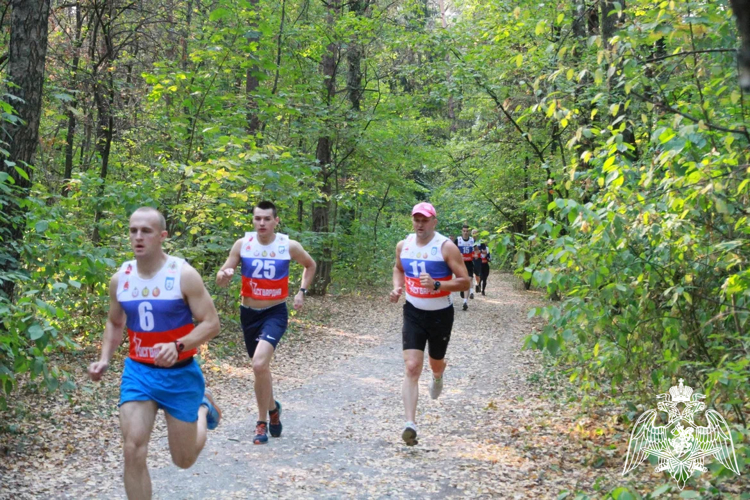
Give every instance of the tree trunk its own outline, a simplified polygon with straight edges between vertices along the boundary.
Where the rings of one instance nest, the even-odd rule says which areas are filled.
[[[325,295],[331,280],[332,260],[332,251],[330,242],[327,236],[330,230],[329,220],[330,206],[330,196],[332,192],[331,180],[332,142],[329,131],[326,131],[324,136],[319,137],[316,150],[316,159],[321,169],[320,173],[321,179],[320,198],[313,206],[313,231],[317,233],[323,233],[321,255],[318,260],[315,278],[311,292],[316,295]],[[321,61],[321,69],[324,79],[324,99],[328,108],[332,107],[336,91],[336,60],[338,53],[338,45],[333,42],[328,45],[325,53]],[[333,27],[335,16],[339,10],[339,0],[334,0],[327,6],[328,12],[327,19],[329,26]]]
[[[16,196],[22,200],[26,198],[32,181],[33,171],[26,166],[32,165],[38,141],[38,131],[40,119],[48,34],[48,18],[50,10],[50,0],[12,0],[11,4],[8,79],[17,86],[6,90],[10,94],[22,99],[10,101],[21,121],[3,124],[9,137],[9,157],[1,163],[0,170],[12,177],[17,188]],[[0,277],[19,269],[19,254],[18,247],[22,241],[26,210],[14,202],[3,208],[4,213],[0,220],[0,241],[5,250],[0,263]],[[11,277],[0,285],[3,294],[12,300],[16,282]],[[27,174],[28,179],[15,169],[22,169]]]
[[[258,75],[260,70],[257,63],[258,59],[257,55],[260,43],[260,34],[257,21],[259,0],[250,0],[250,4],[253,10],[254,16],[253,20],[250,24],[250,30],[249,43],[254,46],[250,56],[254,61],[251,67],[247,68],[246,75],[247,120],[246,129],[248,135],[255,136],[259,131],[261,127],[261,123],[258,114],[258,107],[257,98],[255,94],[259,87],[259,80]]]
[[[75,136],[77,122],[76,115],[74,111],[77,107],[78,103],[77,97],[74,97],[67,112],[68,123],[65,150],[65,168],[63,178],[63,186],[61,192],[62,196],[67,196],[69,189],[69,183],[72,177]],[[80,7],[75,7],[76,22],[74,44],[74,55],[72,63],[70,88],[75,90],[77,86],[79,61],[80,59],[80,49],[82,41],[81,35],[83,20]]]
[[[739,73],[739,81],[743,90],[750,91],[750,0],[731,0],[731,5],[734,13],[737,18],[737,23],[742,42],[738,55]]]

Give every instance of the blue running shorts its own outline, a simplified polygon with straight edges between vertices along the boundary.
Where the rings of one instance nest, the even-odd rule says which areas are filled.
[[[205,381],[199,365],[193,360],[186,365],[176,368],[166,368],[154,367],[126,358],[121,383],[121,393],[119,405],[133,401],[155,401],[159,407],[176,419],[187,422],[195,422],[198,418],[198,411],[205,392]]]
[[[246,346],[249,357],[252,358],[260,340],[264,340],[272,344],[275,349],[287,329],[288,321],[288,311],[286,303],[284,302],[265,309],[259,310],[254,309],[241,305],[240,310],[241,323]]]

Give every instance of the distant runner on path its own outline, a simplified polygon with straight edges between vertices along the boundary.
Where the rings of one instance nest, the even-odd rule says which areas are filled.
[[[431,204],[424,202],[416,205],[412,211],[413,234],[397,244],[395,265],[393,271],[393,288],[389,297],[391,302],[397,303],[405,287],[406,301],[403,310],[403,325],[402,332],[405,373],[402,390],[406,421],[401,437],[409,447],[417,444],[416,410],[418,397],[418,383],[423,367],[425,346],[429,345],[429,362],[433,375],[429,386],[431,399],[437,399],[443,388],[443,376],[446,366],[445,356],[451,333],[454,317],[454,310],[451,298],[451,291],[466,290],[470,283],[462,257],[457,247],[444,236],[435,231],[437,224],[436,211]]]
[[[472,279],[474,275],[473,255],[474,249],[474,240],[470,235],[469,225],[464,224],[462,228],[462,232],[461,236],[457,237],[455,243],[459,249],[468,274],[469,280],[466,290],[470,299],[474,299],[474,292],[472,286]],[[460,289],[460,295],[463,300],[463,309],[465,312],[468,308],[468,304],[467,299],[464,293],[464,289]]]
[[[164,216],[154,208],[144,207],[135,210],[130,219],[130,242],[136,259],[124,263],[109,283],[110,307],[104,332],[100,360],[89,365],[88,374],[93,381],[100,381],[121,341],[126,326],[130,347],[122,375],[120,403],[120,425],[123,437],[125,490],[129,499],[151,499],[152,488],[147,465],[148,445],[158,409],[164,409],[167,426],[169,447],[173,463],[183,469],[193,466],[205,444],[207,428],[214,429],[220,421],[221,413],[206,389],[200,366],[193,360],[197,347],[207,342],[219,332],[220,322],[212,300],[198,272],[182,259],[165,254],[161,246],[167,235]]]
[[[480,243],[478,237],[478,230],[473,228],[472,232],[472,238],[474,241],[473,253],[472,256],[473,270],[475,281],[475,292],[478,293],[480,292],[480,284],[482,268],[481,264],[482,262],[480,254]]]
[[[316,264],[300,243],[283,234],[275,233],[275,228],[280,221],[276,207],[271,201],[262,201],[254,207],[252,221],[255,231],[247,233],[233,245],[228,258],[215,277],[218,286],[228,286],[236,267],[241,263],[242,278],[240,315],[246,349],[251,360],[255,378],[254,387],[259,412],[253,444],[267,444],[269,430],[272,437],[280,437],[282,431],[280,403],[274,399],[270,364],[276,347],[287,329],[288,313],[286,302],[288,296],[289,264],[291,259],[304,266],[301,287],[294,297],[294,309],[302,308],[305,296],[315,274]]]
[[[481,264],[481,295],[486,296],[485,291],[487,283],[487,279],[490,273],[490,267],[491,255],[487,246],[484,242],[479,245],[480,260]]]

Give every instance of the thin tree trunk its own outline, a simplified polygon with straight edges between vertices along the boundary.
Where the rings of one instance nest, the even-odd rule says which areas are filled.
[[[77,121],[76,115],[74,111],[78,105],[78,98],[74,97],[67,112],[68,122],[65,149],[65,168],[63,178],[62,196],[67,196],[69,189],[69,183],[72,177],[75,136]],[[80,7],[75,8],[76,23],[74,43],[74,55],[72,64],[70,88],[75,90],[77,86],[80,55],[80,49],[82,41],[82,28],[83,20]]]
[[[5,124],[5,129],[9,137],[9,157],[0,163],[0,170],[10,176],[15,182],[17,199],[26,199],[34,173],[28,166],[33,164],[38,141],[38,131],[40,120],[48,35],[48,20],[50,9],[50,0],[11,0],[9,55],[7,78],[17,86],[5,91],[23,100],[10,102],[21,121]],[[0,278],[20,269],[18,248],[22,241],[26,209],[15,203],[8,203],[0,217],[0,241],[5,250],[3,258],[0,262]],[[15,281],[12,276],[0,283],[0,292],[13,301]],[[24,176],[17,169],[24,171]]]
[[[247,68],[246,73],[246,81],[247,119],[246,130],[248,135],[255,136],[261,128],[261,124],[258,114],[258,104],[256,94],[259,87],[259,80],[258,76],[260,69],[257,63],[258,59],[257,54],[260,43],[260,34],[257,21],[259,0],[250,0],[249,2],[254,14],[253,20],[250,24],[250,30],[249,43],[255,45],[250,56],[254,61],[251,67]]]
[[[316,295],[325,295],[331,280],[332,260],[332,248],[327,236],[330,230],[329,218],[330,210],[330,201],[332,190],[331,182],[332,144],[330,133],[327,129],[324,136],[319,137],[316,150],[316,159],[321,169],[320,173],[321,179],[320,198],[313,206],[313,232],[324,234],[321,254],[311,292]],[[324,99],[328,108],[332,107],[336,91],[336,58],[338,54],[338,45],[332,41],[328,46],[321,62],[321,69],[324,79]],[[338,13],[340,0],[334,0],[326,6],[328,10],[327,19],[329,26],[333,26],[335,22],[335,17]]]

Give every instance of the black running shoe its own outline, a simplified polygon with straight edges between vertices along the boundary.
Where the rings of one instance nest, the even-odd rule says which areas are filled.
[[[268,429],[270,433],[271,437],[280,437],[282,430],[282,424],[280,420],[281,413],[282,409],[281,404],[277,401],[275,401],[276,409],[269,412],[269,422]]]
[[[465,312],[468,308],[468,305],[465,301],[463,304],[463,309]]]

